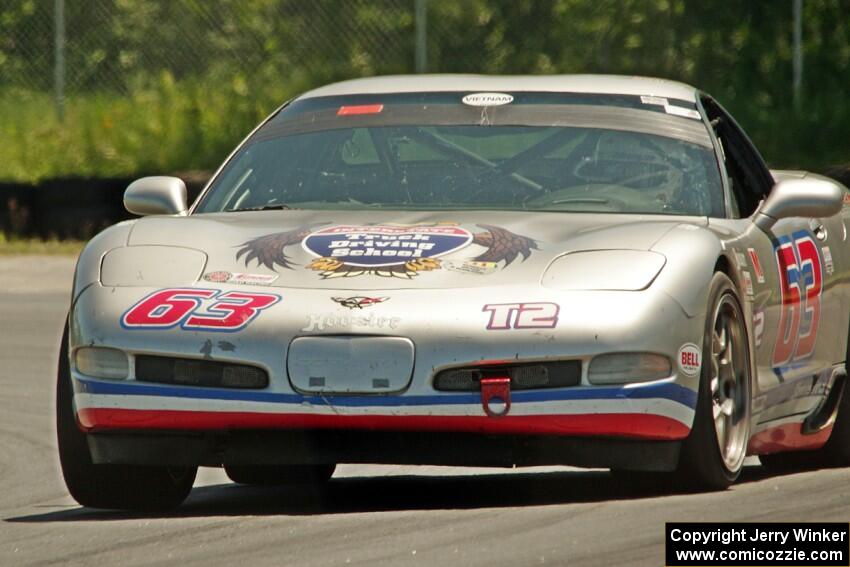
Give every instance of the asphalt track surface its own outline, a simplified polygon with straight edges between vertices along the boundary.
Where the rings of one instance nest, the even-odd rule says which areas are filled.
[[[220,470],[202,469],[189,500],[174,513],[143,516],[82,508],[67,495],[61,477],[54,438],[53,393],[58,342],[68,303],[73,260],[68,258],[0,258],[0,496],[0,566],[68,564],[105,565],[296,565],[300,567],[338,565],[518,566],[531,565],[664,565],[664,521],[850,521],[850,468],[774,476],[755,463],[746,468],[741,481],[727,492],[702,494],[672,491],[666,487],[624,486],[606,472],[565,468],[501,470],[428,467],[342,466],[326,489],[248,488],[231,484]]]

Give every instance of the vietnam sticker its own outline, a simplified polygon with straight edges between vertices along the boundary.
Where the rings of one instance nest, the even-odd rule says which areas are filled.
[[[677,359],[679,368],[684,375],[695,376],[699,374],[701,366],[701,352],[698,346],[690,342],[681,346],[678,352]]]
[[[487,92],[482,93],[475,93],[466,95],[462,99],[463,104],[480,107],[487,106],[499,106],[511,103],[515,99],[512,95],[503,93]]]
[[[305,237],[302,243],[303,248],[312,255],[322,258],[333,258],[341,261],[350,266],[373,268],[403,265],[413,260],[439,257],[455,252],[469,245],[473,239],[472,233],[464,228],[453,226],[413,227],[411,228],[381,225],[344,225],[326,228],[312,233]]]

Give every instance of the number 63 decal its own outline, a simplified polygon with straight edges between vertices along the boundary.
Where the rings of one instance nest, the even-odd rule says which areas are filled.
[[[220,290],[189,288],[174,288],[156,291],[131,307],[121,318],[121,326],[127,329],[166,329],[178,326],[188,330],[219,331],[231,332],[243,329],[265,309],[280,301],[280,296],[275,294],[232,291],[224,292]]]
[[[779,236],[775,250],[776,258],[779,270],[780,296],[782,302],[773,357],[773,367],[779,367],[808,358],[814,353],[819,327],[821,311],[821,298],[823,287],[823,275],[822,264],[818,249],[812,237],[805,231],[797,231],[790,236]]]

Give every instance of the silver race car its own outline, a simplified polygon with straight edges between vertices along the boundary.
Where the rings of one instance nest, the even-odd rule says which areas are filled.
[[[285,104],[253,131],[225,162],[193,205],[187,206],[185,185],[174,177],[146,177],[128,186],[126,209],[145,218],[119,223],[93,238],[78,260],[68,325],[59,361],[57,406],[59,453],[68,490],[83,506],[155,510],[178,505],[190,491],[198,466],[222,466],[233,481],[248,484],[327,481],[338,463],[396,463],[495,466],[561,464],[629,471],[671,472],[704,487],[725,488],[739,476],[746,455],[760,455],[765,465],[850,464],[850,395],[844,392],[850,306],[847,189],[824,177],[800,171],[769,171],[744,132],[715,100],[690,86],[663,80],[612,76],[487,77],[479,76],[410,76],[353,80],[316,89]]]

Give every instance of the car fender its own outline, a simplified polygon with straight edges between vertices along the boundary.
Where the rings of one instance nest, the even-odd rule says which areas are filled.
[[[709,286],[719,259],[726,255],[719,237],[708,229],[688,224],[681,224],[668,233],[652,246],[651,250],[663,254],[667,260],[666,265],[656,279],[653,285],[676,300],[689,317],[703,317],[707,307],[707,297]],[[738,288],[738,284],[733,274],[732,278]]]

